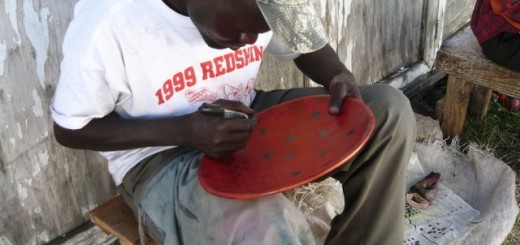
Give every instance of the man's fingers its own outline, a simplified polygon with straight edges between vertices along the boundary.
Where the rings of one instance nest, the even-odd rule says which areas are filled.
[[[332,115],[338,115],[340,111],[341,107],[344,97],[336,95],[331,95],[331,98],[329,106],[329,113]]]
[[[338,115],[341,109],[341,108],[343,101],[347,94],[347,88],[346,84],[341,82],[337,80],[337,76],[331,83],[329,90],[330,90],[331,97],[329,105],[329,113],[333,115]]]
[[[205,153],[215,158],[225,157],[226,156],[231,154],[236,151],[243,149],[247,146],[247,142],[248,136],[244,135],[246,133],[239,133],[243,135],[240,135],[237,135],[231,138],[228,138],[225,140],[230,142],[222,142],[216,145],[211,151],[212,152],[207,152]]]
[[[257,123],[259,121],[255,118],[251,118],[249,119],[227,119],[218,126],[220,130],[228,132],[241,132],[239,131],[251,132]]]
[[[253,110],[242,103],[243,102],[237,101],[227,100],[221,99],[219,99],[213,102],[213,103],[221,106],[226,109],[240,112],[245,113],[249,115],[253,115],[254,114],[254,110]]]
[[[330,83],[329,88],[329,92],[331,95],[331,99],[329,109],[329,113],[333,115],[338,115],[341,110],[341,107],[346,96],[355,97],[353,98],[361,99],[360,91],[352,75],[353,74],[348,74],[342,73],[342,74],[335,76]]]

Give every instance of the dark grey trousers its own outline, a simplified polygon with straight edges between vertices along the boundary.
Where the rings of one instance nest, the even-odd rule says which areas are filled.
[[[503,66],[515,71],[520,72],[520,33],[514,33],[504,32],[490,39],[482,44],[482,49],[484,54],[490,59],[496,63]]]
[[[376,121],[374,132],[366,145],[353,159],[333,173],[332,177],[338,180],[342,183],[345,200],[345,208],[342,214],[334,218],[326,243],[331,245],[360,244],[402,244],[404,237],[404,204],[406,172],[415,141],[416,129],[415,118],[408,99],[398,90],[386,85],[371,85],[361,87],[361,93],[364,101],[373,111]],[[165,165],[162,160],[155,161],[145,160],[134,168],[124,179],[120,189],[122,193],[133,206],[137,206],[141,201],[143,186],[158,172],[157,168],[161,168]],[[259,111],[279,103],[304,96],[328,93],[322,88],[296,89],[268,91],[269,92],[258,91],[252,106],[255,111]],[[165,159],[172,157],[179,153],[174,150],[166,154]],[[152,226],[145,229],[154,238]],[[162,159],[164,154],[158,154]]]

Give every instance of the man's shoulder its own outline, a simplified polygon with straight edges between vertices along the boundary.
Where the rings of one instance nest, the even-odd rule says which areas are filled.
[[[106,31],[111,31],[121,27],[125,27],[129,19],[135,19],[135,17],[138,13],[138,11],[144,12],[145,10],[144,6],[149,0],[80,0],[75,6],[73,19],[70,24],[67,32],[73,33],[75,35],[81,35],[77,33],[85,33],[90,37],[89,39],[93,38],[100,33],[106,33]],[[112,27],[117,26],[117,28]]]
[[[130,9],[134,9],[139,8],[138,6],[146,2],[146,0],[81,0],[76,4],[74,12],[74,18],[86,18],[96,20],[105,20],[112,17],[126,14]]]

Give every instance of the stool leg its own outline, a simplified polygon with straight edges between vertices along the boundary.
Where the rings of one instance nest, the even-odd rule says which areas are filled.
[[[461,135],[463,127],[465,122],[472,84],[468,82],[463,79],[456,77],[452,75],[448,75],[448,82],[445,100],[444,103],[444,107],[440,121],[441,126],[444,136],[448,136],[452,137]]]
[[[469,110],[470,116],[473,117],[481,119],[485,117],[489,108],[489,103],[491,99],[492,93],[492,89],[488,88],[482,86],[474,85],[473,90],[472,88]]]

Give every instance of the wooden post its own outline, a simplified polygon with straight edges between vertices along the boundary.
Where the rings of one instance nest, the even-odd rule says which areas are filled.
[[[448,83],[445,100],[444,101],[444,107],[442,113],[441,122],[443,134],[446,136],[452,136],[461,135],[466,116],[472,85],[464,80],[452,75],[448,76]]]

